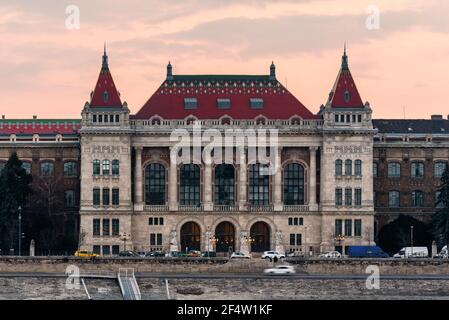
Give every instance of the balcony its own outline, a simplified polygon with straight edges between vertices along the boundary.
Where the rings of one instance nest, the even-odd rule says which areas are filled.
[[[307,205],[284,205],[284,211],[287,212],[308,212],[309,210],[309,206]]]
[[[179,205],[178,211],[191,212],[198,212],[203,211],[203,205]]]
[[[169,211],[169,207],[166,205],[145,205],[144,207],[144,211],[151,212],[167,212]]]
[[[251,205],[251,203],[248,207],[248,211],[253,212],[273,212],[274,210],[274,206],[272,205]]]
[[[234,205],[214,205],[214,206],[213,210],[217,212],[234,212],[238,211],[238,207]]]

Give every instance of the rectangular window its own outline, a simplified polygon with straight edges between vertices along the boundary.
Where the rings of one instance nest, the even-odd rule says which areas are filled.
[[[104,115],[104,122],[107,123],[109,122],[109,118],[108,115]]]
[[[343,234],[342,225],[342,220],[340,219],[336,219],[335,222],[335,236],[341,236]]]
[[[104,206],[108,206],[110,203],[110,192],[109,188],[104,188],[103,191],[103,204]]]
[[[352,206],[352,189],[348,188],[346,188],[345,191],[345,205],[348,206]]]
[[[153,221],[154,225],[159,225],[159,221],[158,218],[153,218]]]
[[[94,114],[93,117],[93,123],[96,123],[97,121],[97,115]]]
[[[112,219],[112,236],[119,236],[119,231],[120,227],[119,223],[119,219]]]
[[[290,234],[290,244],[291,246],[295,246],[296,244],[296,234]]]
[[[112,254],[114,255],[118,255],[120,251],[120,247],[117,245],[113,245],[112,248]]]
[[[378,165],[375,161],[373,164],[373,177],[378,177]]]
[[[358,188],[356,189],[355,190],[355,205],[357,206],[361,206],[362,204],[362,189]]]
[[[362,115],[358,115],[358,122],[362,122]]]
[[[151,225],[155,224],[153,223],[153,219],[151,216],[149,219],[149,223],[147,224]]]
[[[292,226],[293,224],[293,218],[289,217],[291,218],[288,218],[288,225]]]
[[[116,189],[112,189],[112,205],[119,205],[120,201],[119,193],[119,189],[115,188]]]
[[[341,206],[342,204],[342,190],[341,188],[337,188],[335,191],[335,205],[337,206]]]
[[[302,234],[290,234],[290,245],[293,246],[301,246],[302,244]]]
[[[250,105],[252,109],[263,109],[264,105],[264,100],[261,98],[251,98],[250,101]]]
[[[108,219],[103,219],[103,236],[110,236],[110,220]]]
[[[97,245],[94,245],[93,248],[93,252],[99,255],[101,254],[101,246]]]
[[[161,217],[159,219],[159,225],[164,225],[164,219],[165,218]]]
[[[100,189],[98,188],[94,188],[93,191],[93,205],[95,206],[99,206],[100,204]]]
[[[120,117],[121,116],[117,115],[115,117],[115,122],[119,123],[120,121]]]
[[[356,237],[360,237],[362,233],[362,220],[360,219],[356,219],[354,222],[354,234]]]
[[[398,208],[400,205],[400,193],[397,191],[390,191],[389,194],[389,207],[392,208]]]
[[[93,219],[93,234],[94,238],[96,236],[100,236],[100,219]]]
[[[109,255],[110,255],[110,246],[102,246],[102,253],[104,256]]]
[[[298,224],[298,219],[296,216],[294,219],[294,225],[297,226]]]
[[[218,98],[217,101],[217,108],[220,109],[229,109],[231,106],[231,100],[227,98]]]
[[[352,236],[352,220],[348,219],[346,219],[345,222],[345,231],[344,235],[350,237]]]
[[[198,102],[196,98],[185,98],[184,101],[184,106],[186,110],[192,109],[196,109],[198,105]]]
[[[114,115],[110,115],[110,122],[113,123],[114,121]]]
[[[339,116],[337,115],[335,115],[335,122],[339,122]]]
[[[153,246],[162,246],[162,234],[158,233],[151,233],[150,236],[150,245]]]
[[[101,123],[103,122],[103,116],[102,115],[98,115],[98,122]]]
[[[301,225],[302,227],[303,223],[303,218],[299,218],[299,225]]]

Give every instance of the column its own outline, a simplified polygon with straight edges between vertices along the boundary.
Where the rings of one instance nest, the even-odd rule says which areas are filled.
[[[314,211],[318,210],[318,209],[316,198],[317,189],[316,191],[317,184],[316,181],[316,153],[318,149],[318,147],[311,147],[309,148],[310,156],[310,165],[309,186],[309,209]]]
[[[178,209],[178,205],[177,192],[178,188],[177,175],[178,177],[176,158],[174,160],[170,159],[169,180],[169,210],[172,211],[177,211]],[[170,148],[171,152],[172,148]]]
[[[213,209],[212,196],[212,167],[211,163],[207,163],[205,164],[204,177],[204,210],[207,211],[212,211]]]
[[[242,211],[247,211],[248,207],[246,206],[247,202],[247,171],[246,154],[246,150],[244,149],[240,149],[239,160],[239,210]]]
[[[276,152],[277,152],[276,158],[275,169],[276,170],[274,178],[274,211],[282,211],[283,209],[282,194],[282,166],[281,161],[282,147],[278,147]]]
[[[143,195],[142,197],[143,182],[142,173],[143,175],[142,166],[142,147],[136,147],[135,150],[136,151],[135,172],[134,190],[135,196],[135,202],[134,204],[135,210],[143,210]]]

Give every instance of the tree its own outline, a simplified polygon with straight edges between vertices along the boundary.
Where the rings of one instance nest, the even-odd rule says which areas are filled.
[[[22,166],[22,161],[20,161],[16,153],[13,153],[10,157],[0,175],[0,248],[6,249],[13,247],[15,231],[13,232],[17,224],[19,207],[24,207],[27,199],[31,192],[31,185],[32,177]]]
[[[439,190],[439,195],[436,204],[442,206],[432,215],[432,230],[435,241],[439,250],[445,245],[449,245],[449,169],[447,165],[446,168],[441,178],[441,184]]]

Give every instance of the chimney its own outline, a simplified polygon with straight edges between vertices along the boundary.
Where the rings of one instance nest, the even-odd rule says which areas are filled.
[[[37,115],[33,115],[33,118],[34,120],[37,119]]]
[[[443,120],[443,116],[441,115],[431,115],[431,120]]]
[[[5,115],[2,115],[2,120],[5,120],[6,119]]]

